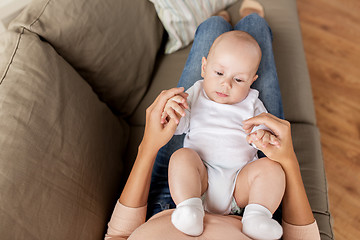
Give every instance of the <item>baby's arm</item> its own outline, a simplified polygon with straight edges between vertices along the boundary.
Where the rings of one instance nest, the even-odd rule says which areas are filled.
[[[164,108],[164,110],[161,117],[161,124],[167,124],[171,118],[174,119],[177,124],[179,124],[180,120],[180,118],[186,116],[185,109],[189,109],[189,104],[188,106],[187,100],[188,94],[184,92],[183,92],[169,99],[166,104]]]

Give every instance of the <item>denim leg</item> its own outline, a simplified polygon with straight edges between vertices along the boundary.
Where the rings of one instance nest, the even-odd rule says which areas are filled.
[[[152,172],[150,188],[149,192],[147,212],[147,218],[149,218],[157,213],[167,209],[175,208],[176,206],[171,197],[168,182],[168,168],[169,160],[173,152],[182,147],[183,145],[184,135],[174,135],[170,141],[164,146],[160,149],[157,155],[153,168]]]
[[[257,80],[253,83],[252,88],[259,90],[259,98],[261,99],[269,113],[270,113],[282,119],[284,118],[283,112],[282,101],[278,79],[277,75],[275,62],[273,54],[272,45],[272,32],[265,19],[254,13],[249,15],[238,22],[234,28],[235,30],[239,30],[247,32],[255,38],[259,45],[262,51],[262,57],[257,74],[259,76]]]
[[[225,32],[232,30],[232,26],[221,17],[215,16],[208,19],[201,24],[199,26],[195,34],[194,41],[182,74],[178,84],[179,87],[182,86],[187,89],[193,85],[196,81],[201,79],[201,61],[203,56],[207,56],[213,41],[220,35]],[[176,207],[176,206],[171,197],[168,182],[168,168],[169,160],[173,152],[182,147],[183,147],[183,140],[185,135],[175,136],[163,147],[159,151],[154,164],[151,180],[150,190],[149,194],[148,203],[147,219],[155,214],[163,210]]]

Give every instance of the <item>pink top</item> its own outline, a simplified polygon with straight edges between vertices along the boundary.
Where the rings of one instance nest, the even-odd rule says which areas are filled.
[[[109,223],[107,233],[105,236],[105,240],[123,240],[127,239],[129,240],[146,239],[148,240],[157,239],[155,240],[168,239],[176,240],[179,239],[183,240],[195,238],[186,235],[176,229],[172,224],[170,218],[173,210],[165,210],[155,215],[146,222],[145,222],[147,206],[136,208],[127,207],[118,202],[117,201],[113,214]],[[239,240],[246,239],[250,239],[241,232],[242,226],[241,221],[241,217],[232,215],[219,215],[211,214],[206,212],[204,219],[204,231],[202,235],[196,238],[200,240],[210,240],[224,239],[224,235],[228,239],[235,239]],[[282,225],[284,234],[283,235],[283,240],[320,240],[319,232],[316,221],[311,224],[303,226],[297,226],[289,224],[283,221]]]

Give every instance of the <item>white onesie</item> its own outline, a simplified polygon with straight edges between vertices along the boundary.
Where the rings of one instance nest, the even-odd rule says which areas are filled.
[[[248,95],[242,102],[231,105],[218,103],[209,99],[203,89],[203,80],[199,80],[190,88],[186,91],[189,95],[187,101],[190,109],[186,109],[186,116],[181,119],[175,134],[179,135],[185,133],[184,147],[193,149],[197,152],[207,168],[208,176],[208,189],[205,194],[204,203],[204,207],[206,211],[219,214],[229,214],[231,209],[231,204],[237,176],[240,170],[247,164],[257,159],[257,149],[249,145],[246,139],[247,135],[242,127],[242,121],[246,120],[263,112],[267,112],[262,102],[258,98],[258,91],[251,88]],[[258,127],[252,131],[255,131],[260,128],[264,130],[264,127]]]

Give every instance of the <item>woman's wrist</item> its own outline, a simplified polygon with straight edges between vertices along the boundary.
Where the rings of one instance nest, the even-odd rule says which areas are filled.
[[[147,141],[142,140],[138,147],[138,155],[147,156],[156,156],[160,148],[157,147]]]
[[[300,169],[298,161],[296,156],[295,153],[293,153],[285,159],[283,159],[280,163],[283,169],[286,174],[292,174],[298,172],[300,172]]]

